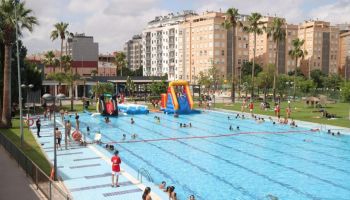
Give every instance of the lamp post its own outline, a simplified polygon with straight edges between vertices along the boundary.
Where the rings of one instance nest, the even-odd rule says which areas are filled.
[[[55,133],[56,125],[55,108],[55,104],[57,99],[60,100],[66,97],[65,96],[65,95],[60,93],[56,96],[54,96],[48,93],[47,93],[43,95],[42,98],[47,101],[53,101],[53,114],[54,118],[53,127],[53,132],[54,150],[54,181],[58,180],[57,179],[57,161],[56,144],[56,138]]]
[[[22,83],[21,88],[26,89],[26,94],[27,92],[26,96],[27,102],[26,101],[27,105],[27,113],[29,116],[29,112],[30,112],[28,103],[29,99],[28,100],[29,96],[29,93],[30,89],[31,89],[35,86],[33,84],[25,85],[27,84],[23,84]]]

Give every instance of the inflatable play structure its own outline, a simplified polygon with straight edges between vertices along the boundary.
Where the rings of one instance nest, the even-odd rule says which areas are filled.
[[[101,113],[101,115],[106,116],[118,116],[118,111],[117,96],[115,95],[105,94],[100,96],[96,106],[97,112]]]
[[[161,94],[161,109],[165,112],[170,114],[174,113],[179,114],[187,114],[192,112],[193,110],[193,100],[190,92],[189,85],[187,81],[179,80],[177,81],[173,81],[169,83],[169,86],[166,94]]]
[[[144,105],[132,104],[119,104],[118,106],[119,110],[125,113],[130,114],[148,114],[149,112],[149,111],[148,107]]]

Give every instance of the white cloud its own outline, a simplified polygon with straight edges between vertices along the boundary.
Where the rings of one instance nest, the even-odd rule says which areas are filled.
[[[73,13],[88,13],[90,14],[95,12],[95,11],[101,7],[103,8],[104,7],[108,5],[108,1],[106,0],[71,0],[68,5],[68,10],[72,12]]]
[[[311,11],[310,16],[314,19],[324,20],[329,21],[336,24],[341,23],[349,23],[350,21],[350,1],[348,0],[340,0],[342,1],[335,2],[331,4],[322,6],[314,9]]]

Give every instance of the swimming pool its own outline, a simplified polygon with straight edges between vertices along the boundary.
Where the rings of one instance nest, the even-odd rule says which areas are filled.
[[[147,115],[121,116],[117,118],[111,118],[111,123],[105,124],[103,117],[99,116],[92,117],[87,114],[80,114],[82,131],[88,123],[93,132],[97,130],[101,130],[103,142],[115,144],[124,162],[136,170],[142,168],[149,171],[155,183],[159,183],[164,180],[170,185],[174,185],[180,200],[184,200],[193,193],[199,200],[269,199],[273,196],[282,199],[294,200],[311,199],[335,199],[339,200],[350,199],[350,137],[343,135],[339,137],[317,132],[313,132],[305,128],[292,128],[282,125],[274,125],[270,122],[259,124],[250,119],[235,119],[234,114],[214,112],[206,112],[201,114],[187,115],[182,115],[178,118],[168,115],[151,113]],[[192,127],[180,128],[179,123],[191,123]],[[155,120],[154,116],[160,116],[160,124]],[[135,124],[130,124],[130,117],[135,119]],[[139,136],[135,139],[130,139],[133,133]],[[235,130],[233,132],[228,129],[231,124]],[[126,141],[122,140],[122,134],[126,134]],[[237,125],[241,128],[238,132],[236,129]],[[230,121],[226,116],[231,116]]]

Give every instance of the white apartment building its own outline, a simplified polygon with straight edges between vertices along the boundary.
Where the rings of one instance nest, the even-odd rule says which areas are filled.
[[[179,64],[179,39],[180,25],[187,17],[191,16],[196,15],[193,11],[182,11],[184,12],[175,14],[171,13],[166,16],[158,16],[153,20],[148,23],[147,27],[143,30],[142,35],[142,54],[143,76],[161,76],[168,75],[168,80],[175,80],[184,78],[180,75],[183,74],[182,69]]]

